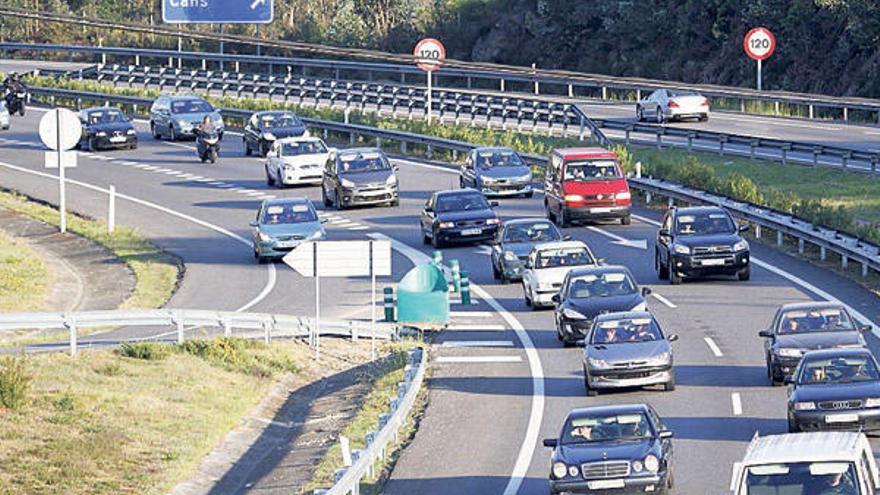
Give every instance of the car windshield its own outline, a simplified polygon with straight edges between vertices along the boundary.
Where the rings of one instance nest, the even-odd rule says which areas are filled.
[[[877,381],[880,377],[873,360],[865,356],[847,356],[845,357],[837,357],[817,359],[805,359],[801,367],[798,384],[830,384]]]
[[[124,115],[121,111],[115,109],[103,109],[105,110],[92,111],[87,113],[87,122],[92,125],[97,124],[101,124],[123,122],[127,121]]]
[[[750,466],[744,479],[745,488],[744,493],[750,495],[860,495],[853,462],[817,462],[815,463],[797,463]]]
[[[505,229],[504,233],[503,242],[508,243],[525,243],[548,242],[557,241],[561,239],[560,234],[556,228],[548,222],[536,222],[530,224],[526,223],[508,224]]]
[[[261,117],[260,122],[262,129],[281,128],[298,126],[300,123],[299,119],[294,114],[268,114]]]
[[[571,267],[583,265],[590,265],[594,264],[594,260],[588,250],[583,247],[542,249],[537,253],[535,267],[538,269],[553,268],[566,266]]]
[[[283,143],[281,149],[281,156],[294,156],[316,154],[326,153],[327,149],[321,141],[302,141],[304,142],[287,143]]]
[[[478,193],[466,193],[462,194],[451,194],[441,195],[437,197],[437,203],[436,210],[440,212],[463,211],[488,209],[491,207],[483,195]]]
[[[642,411],[622,414],[608,414],[570,418],[564,427],[561,444],[565,445],[589,443],[639,440],[653,437],[653,433],[646,415]]]
[[[668,90],[668,96],[672,98],[677,97],[694,96],[698,96],[697,92],[686,90]]]
[[[628,273],[621,271],[619,272],[610,272],[595,274],[588,274],[575,277],[571,280],[570,284],[569,297],[576,298],[611,297],[635,294],[637,290],[636,285],[631,278]]]
[[[653,318],[634,318],[630,319],[610,320],[598,322],[592,334],[591,344],[599,345],[654,341],[663,340],[662,332],[656,322]]]
[[[477,152],[477,165],[482,169],[489,169],[497,167],[518,166],[525,166],[518,154],[511,150],[488,150]]]
[[[801,310],[797,310],[785,312],[780,319],[778,334],[794,334],[816,332],[843,331],[853,331],[855,327],[853,322],[847,313],[841,308],[822,308],[824,309]]]
[[[569,181],[584,181],[605,180],[618,179],[622,178],[616,163],[614,160],[590,160],[588,161],[583,161],[567,162],[564,167],[565,171],[564,180]]]
[[[213,112],[213,107],[205,101],[193,99],[194,100],[179,100],[171,102],[171,113],[176,114],[201,113],[208,113]]]
[[[339,155],[342,173],[360,173],[387,170],[391,170],[391,166],[383,154],[376,152],[358,152],[354,153],[343,153]]]
[[[732,234],[736,231],[735,226],[730,216],[725,213],[718,212],[716,213],[702,213],[679,215],[676,220],[676,233],[680,235],[703,235],[726,234]]]
[[[269,205],[264,211],[260,223],[268,225],[289,224],[308,223],[317,221],[317,217],[316,213],[309,205],[301,203],[292,203],[290,204],[281,204]]]

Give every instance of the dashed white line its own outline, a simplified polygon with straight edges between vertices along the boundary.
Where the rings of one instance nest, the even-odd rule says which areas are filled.
[[[484,318],[490,318],[494,316],[493,312],[487,311],[450,311],[450,317],[459,318],[463,317]]]
[[[469,341],[451,340],[442,342],[441,346],[444,347],[513,347],[513,342],[509,340],[497,340],[475,341]]]
[[[734,416],[738,416],[742,415],[742,405],[740,393],[732,393],[731,396],[733,412]]]
[[[723,357],[723,353],[711,337],[704,337],[704,340],[712,352],[716,357]]]
[[[497,324],[486,324],[482,325],[472,324],[452,324],[447,327],[447,330],[456,331],[502,331],[506,329],[505,325]]]
[[[355,226],[347,227],[348,230],[355,231],[360,231],[369,230],[370,228],[371,227],[361,225],[357,225]]]
[[[436,359],[436,363],[504,363],[521,362],[523,359],[519,356],[441,356]]]
[[[677,308],[677,306],[666,298],[660,294],[655,292],[652,292],[652,296],[659,301],[668,307],[673,309]]]

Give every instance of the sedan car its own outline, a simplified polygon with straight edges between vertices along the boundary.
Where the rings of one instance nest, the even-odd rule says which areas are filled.
[[[314,137],[295,137],[281,139],[274,141],[268,155],[265,166],[267,184],[282,187],[289,185],[321,184],[323,177],[323,169],[330,157],[331,151],[321,139]]]
[[[608,313],[597,316],[585,341],[583,364],[585,390],[588,396],[596,396],[599,390],[605,389],[661,385],[665,391],[675,390],[675,380],[671,342],[677,340],[677,335],[666,335],[653,315],[646,311],[633,311],[631,312]]]
[[[106,107],[95,107],[81,110],[79,116],[82,126],[81,140],[78,144],[79,148],[85,150],[97,150],[115,148],[137,149],[138,143],[138,136],[130,118],[119,109]]]
[[[705,97],[695,92],[687,90],[678,90],[658,89],[645,98],[636,103],[636,120],[640,122],[651,119],[658,123],[674,120],[681,120],[687,118],[695,118],[701,121],[709,120],[710,109],[709,100]]]
[[[624,266],[615,266],[609,265],[571,269],[566,275],[558,294],[552,298],[555,303],[555,319],[558,339],[566,345],[573,344],[586,336],[597,316],[605,313],[627,311],[647,311],[645,296],[651,293],[651,289],[646,287],[640,290],[630,270]]]
[[[499,230],[491,255],[493,277],[505,283],[511,280],[518,280],[522,278],[522,273],[531,251],[536,245],[547,242],[554,242],[571,238],[567,236],[563,236],[555,225],[547,220],[526,218],[507,221]]]
[[[825,430],[844,430],[873,431],[880,430],[880,373],[877,362],[869,349],[834,349],[808,352],[803,357],[793,377],[789,377],[786,381],[792,385],[788,400],[788,423],[790,432]]]
[[[0,101],[0,129],[4,130],[8,130],[10,126],[10,115],[6,106],[6,102],[1,100]]]
[[[308,241],[318,241],[326,238],[326,232],[311,201],[304,198],[284,198],[264,201],[257,213],[256,220],[250,224],[252,231],[254,257],[262,263],[268,260],[282,257],[302,243]]]
[[[150,111],[150,122],[151,134],[155,139],[166,138],[171,141],[175,141],[181,138],[195,138],[195,128],[202,123],[205,117],[209,117],[221,138],[224,130],[224,123],[220,113],[209,103],[196,95],[161,95],[154,102]]]
[[[253,153],[257,153],[261,156],[265,157],[275,141],[290,137],[309,136],[305,126],[299,118],[291,112],[281,111],[265,111],[255,113],[250,117],[242,133],[244,154],[249,156]]]
[[[672,432],[668,430],[655,410],[648,404],[634,404],[582,408],[569,411],[558,438],[543,439],[543,445],[552,449],[549,482],[551,493],[607,494],[666,493],[673,485],[672,461],[673,455]]]
[[[338,209],[356,206],[379,205],[397,206],[399,202],[397,167],[392,165],[383,151],[377,148],[351,148],[331,153],[323,172],[322,187],[322,198],[324,206],[334,205]]]
[[[501,223],[493,209],[498,203],[491,203],[480,193],[472,189],[440,191],[433,193],[426,203],[420,215],[420,225],[423,242],[437,248],[452,243],[470,243],[494,239]]]
[[[598,262],[587,245],[580,241],[562,241],[537,244],[530,253],[522,277],[523,292],[525,304],[533,309],[552,306],[554,303],[553,298],[559,291],[567,274],[571,269],[586,266],[596,266]]]
[[[758,332],[759,336],[765,338],[764,344],[768,378],[773,385],[780,384],[794,372],[803,354],[811,350],[835,348],[857,348],[867,346],[861,333],[870,331],[871,327],[857,324],[842,304],[829,302],[788,303],[777,310],[770,328]]]
[[[460,187],[477,189],[487,196],[505,196],[522,195],[528,198],[533,196],[531,169],[513,149],[496,147],[483,147],[474,149],[468,156],[460,171]]]

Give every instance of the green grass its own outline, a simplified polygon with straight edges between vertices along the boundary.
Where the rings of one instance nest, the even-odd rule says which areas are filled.
[[[40,257],[27,243],[9,236],[0,230],[0,312],[24,312],[45,310],[46,306],[48,293],[52,285],[54,274],[45,264]]]

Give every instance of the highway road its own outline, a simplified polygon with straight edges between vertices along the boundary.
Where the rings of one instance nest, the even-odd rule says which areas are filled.
[[[589,243],[598,256],[630,267],[640,283],[656,290],[649,304],[666,330],[682,337],[674,346],[678,387],[673,393],[641,389],[586,398],[582,382],[581,349],[562,347],[555,337],[551,312],[526,309],[518,285],[500,285],[492,280],[486,246],[467,246],[444,249],[445,259],[458,259],[474,281],[475,306],[454,305],[453,326],[440,334],[432,358],[428,408],[412,444],[403,452],[386,489],[387,494],[546,494],[550,452],[539,444],[541,438],[555,436],[568,409],[580,406],[644,401],[653,404],[675,433],[675,494],[725,494],[733,461],[739,459],[754,432],[765,434],[785,431],[785,390],[767,385],[758,330],[767,326],[777,306],[787,302],[835,296],[880,324],[880,300],[851,281],[753,242],[753,279],[745,283],[719,278],[670,286],[656,279],[651,252],[659,212],[638,208],[632,226],[600,225],[593,229],[574,227],[565,232]],[[135,226],[163,247],[181,256],[187,265],[185,280],[169,306],[215,309],[242,309],[312,315],[312,283],[281,265],[257,265],[242,238],[248,238],[247,224],[261,199],[272,196],[307,196],[320,204],[319,188],[268,189],[259,160],[241,156],[240,141],[230,134],[218,165],[201,165],[196,159],[190,143],[153,142],[140,122],[141,147],[137,150],[81,154],[79,167],[67,174],[73,180],[102,187],[114,184],[119,193],[160,205],[166,211],[122,200],[117,209],[118,223]],[[400,160],[401,206],[326,212],[331,239],[359,239],[382,234],[395,240],[395,277],[430,253],[418,233],[418,213],[431,191],[457,186],[457,174],[441,166]],[[36,133],[37,111],[13,120],[13,130],[0,134],[0,183],[48,201],[56,201],[58,183],[42,175],[43,152]],[[324,314],[338,318],[365,316],[368,289],[362,280],[326,281]],[[69,195],[72,208],[97,217],[106,215],[106,196],[72,184]],[[503,219],[542,215],[540,194],[534,199],[504,199],[498,210]],[[610,235],[647,242],[648,250],[616,244]],[[871,337],[871,344],[876,353],[879,340]]]

